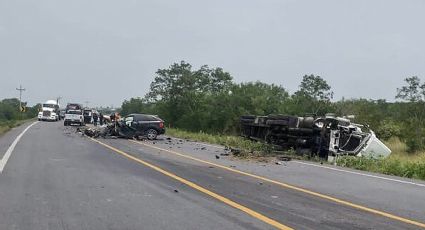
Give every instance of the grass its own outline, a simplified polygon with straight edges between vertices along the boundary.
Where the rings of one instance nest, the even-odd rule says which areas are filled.
[[[423,151],[412,154],[407,152],[407,146],[397,138],[392,138],[385,143],[392,151],[392,153],[388,158],[382,159],[377,159],[353,157],[342,157],[337,160],[337,165],[356,169],[361,170],[403,177],[425,180],[425,152]]]
[[[407,146],[397,138],[393,138],[384,143],[392,150],[392,154],[388,158],[382,159],[374,159],[362,157],[347,156],[338,158],[337,165],[341,166],[365,171],[374,172],[390,175],[425,180],[425,151],[412,154],[407,153]],[[174,137],[215,144],[226,146],[232,148],[236,148],[240,150],[239,156],[244,157],[256,157],[273,156],[274,154],[273,148],[266,144],[249,140],[238,136],[220,135],[214,135],[201,132],[197,133],[184,131],[177,129],[171,128],[167,130],[167,134]],[[317,161],[316,158],[309,159],[307,156],[302,159]],[[289,151],[285,154],[295,154],[294,151]]]
[[[167,135],[183,139],[186,139],[194,141],[204,142],[212,144],[216,144],[239,150],[239,156],[243,157],[258,156],[263,156],[272,152],[272,148],[269,145],[259,142],[252,141],[238,136],[222,135],[215,135],[199,132],[198,133],[185,131],[173,128],[169,128],[167,131]]]
[[[4,121],[0,121],[0,135],[4,134],[5,133],[11,129],[15,127],[19,126],[24,123],[31,120],[35,120],[33,119],[29,119],[25,120],[16,120]]]

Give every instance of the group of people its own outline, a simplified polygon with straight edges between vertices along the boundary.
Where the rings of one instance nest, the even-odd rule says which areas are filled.
[[[99,120],[99,124],[101,127],[104,123],[104,117],[102,113],[100,111],[99,115],[98,113],[93,113],[93,122],[94,126],[97,126]]]
[[[115,123],[121,119],[120,114],[116,112],[111,114],[108,119],[108,116],[105,117],[101,112],[97,113],[96,112],[92,114],[93,120],[94,127],[95,126],[99,125],[101,126],[104,124],[109,123],[107,122]]]

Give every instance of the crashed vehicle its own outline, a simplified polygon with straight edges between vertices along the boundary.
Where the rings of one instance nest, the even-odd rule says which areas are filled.
[[[326,158],[331,161],[337,156],[344,155],[363,156],[375,158],[386,157],[391,154],[391,150],[377,138],[374,132],[369,129],[367,125],[363,125],[352,123],[347,117],[336,117],[333,115],[321,116],[309,115],[302,117],[283,115],[255,116],[251,115],[240,116],[241,130],[241,136],[251,139],[261,141],[288,149],[293,148],[299,153],[303,154],[307,153],[318,156],[322,158]]]
[[[140,139],[140,137],[144,137],[150,140],[153,140],[157,138],[157,136],[165,133],[164,121],[157,116],[153,115],[141,114],[131,114],[118,121],[113,122],[104,127],[98,129],[94,128],[86,129],[84,133],[88,136],[92,137],[96,137],[100,136],[104,137],[109,136],[114,136],[128,138],[135,138]]]

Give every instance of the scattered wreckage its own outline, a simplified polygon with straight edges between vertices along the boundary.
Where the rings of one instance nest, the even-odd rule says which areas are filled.
[[[82,127],[78,127],[76,131],[93,138],[104,137],[102,138],[113,137],[119,137],[129,139],[139,139],[142,135],[135,129],[126,125],[124,122],[116,122],[116,124],[112,123],[102,127],[87,127],[89,126]]]
[[[130,114],[120,120],[114,120],[108,123],[106,126],[100,127],[85,128],[83,132],[85,135],[96,138],[100,136],[101,137],[106,137],[110,136],[121,137],[131,139],[135,139],[146,138],[150,140],[153,140],[157,138],[157,136],[165,133],[164,121],[157,116],[153,115],[143,114]]]
[[[247,138],[268,143],[274,145],[283,147],[285,149],[294,148],[298,153],[315,155],[332,161],[336,156],[345,155],[373,157],[372,158],[386,157],[391,154],[391,150],[377,138],[374,132],[369,129],[367,125],[363,125],[352,123],[347,117],[336,117],[333,115],[329,115],[322,117],[313,115],[301,117],[284,115],[278,115],[260,116],[246,115],[240,117],[241,129],[241,135]]]

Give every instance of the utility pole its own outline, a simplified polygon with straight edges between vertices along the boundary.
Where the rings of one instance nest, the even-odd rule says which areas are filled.
[[[22,92],[26,90],[25,89],[24,87],[23,89],[21,84],[19,88],[16,88],[16,90],[20,91],[19,101],[19,105],[20,117],[22,121],[22,111],[23,113],[22,108]]]
[[[60,96],[58,97],[57,98],[57,103],[59,106],[59,101],[63,98]]]

